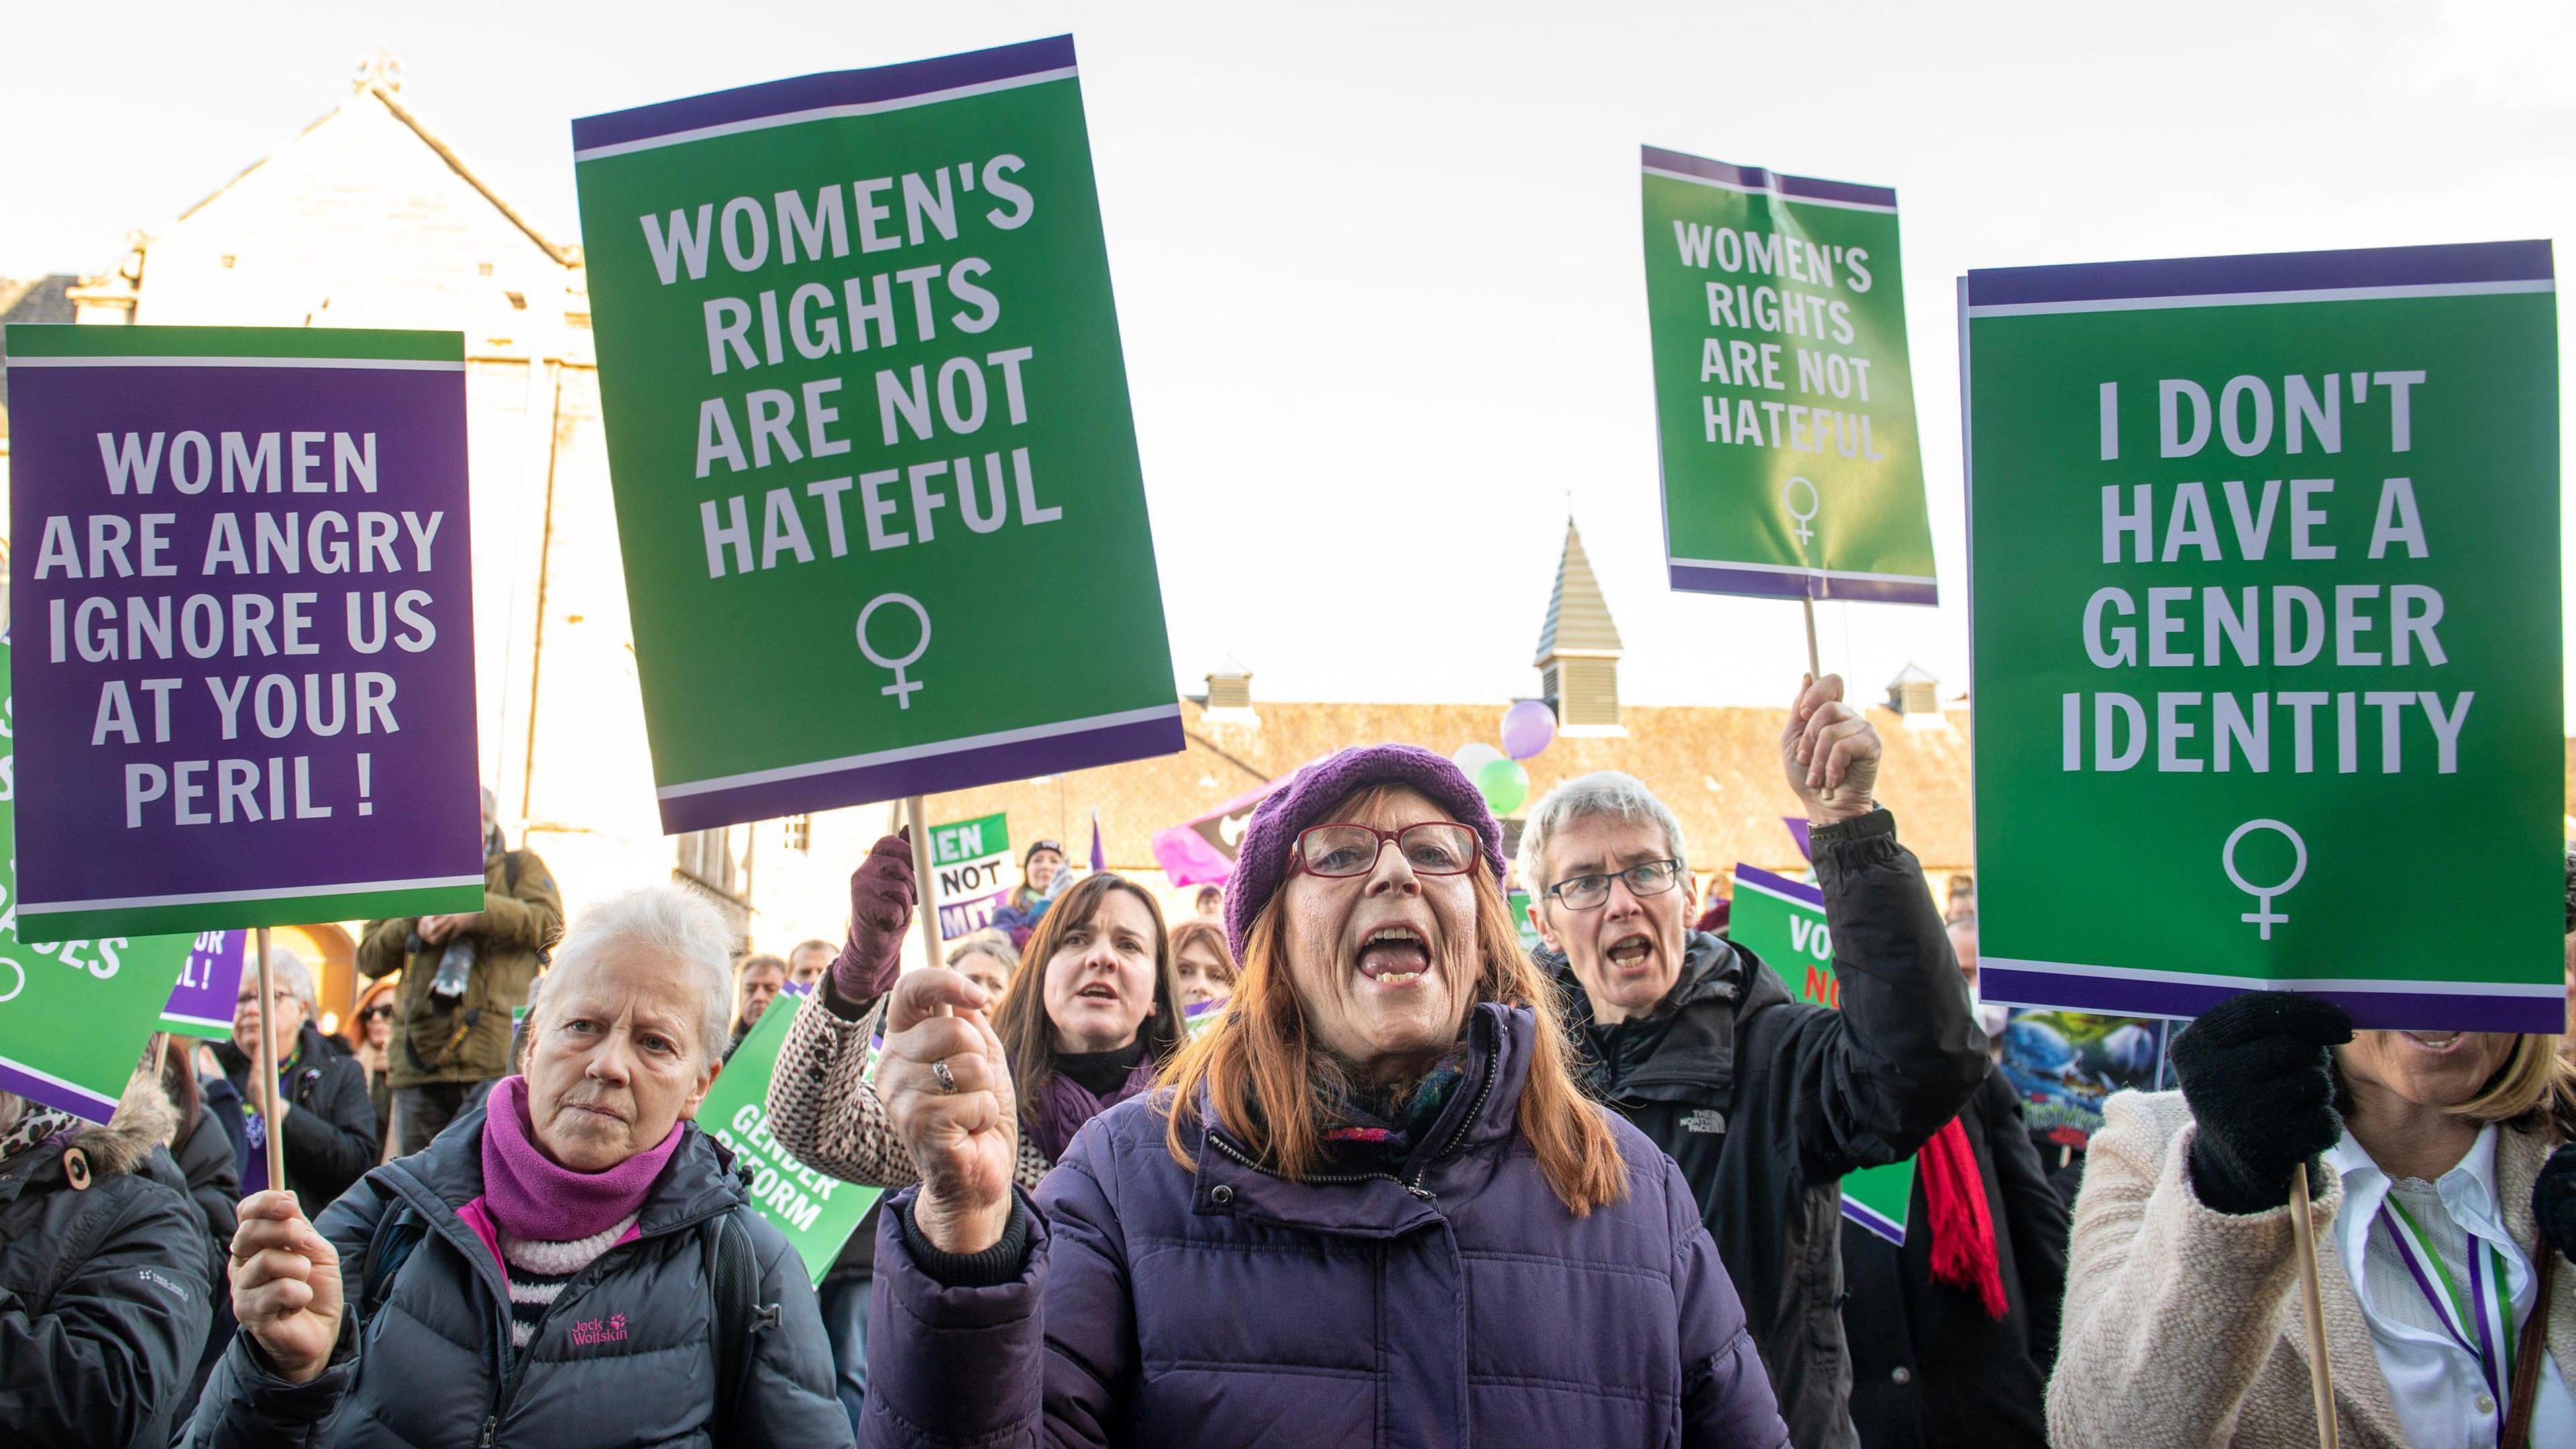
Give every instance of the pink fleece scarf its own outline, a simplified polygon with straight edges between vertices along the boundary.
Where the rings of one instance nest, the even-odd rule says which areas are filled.
[[[565,1242],[596,1236],[637,1213],[668,1163],[683,1133],[679,1123],[660,1144],[599,1173],[584,1173],[557,1165],[535,1143],[524,1076],[511,1076],[496,1083],[490,1093],[480,1149],[485,1191],[479,1203],[499,1231],[522,1241]]]

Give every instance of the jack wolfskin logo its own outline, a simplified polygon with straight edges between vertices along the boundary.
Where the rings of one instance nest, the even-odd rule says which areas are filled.
[[[1722,1134],[1725,1130],[1725,1123],[1721,1114],[1713,1109],[1699,1109],[1686,1114],[1682,1120],[1684,1131],[1697,1134]]]
[[[626,1316],[620,1313],[606,1319],[577,1322],[571,1332],[571,1342],[577,1346],[590,1346],[623,1340],[628,1337]]]

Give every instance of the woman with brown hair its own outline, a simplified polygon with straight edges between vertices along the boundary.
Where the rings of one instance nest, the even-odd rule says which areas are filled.
[[[1236,988],[1239,972],[1221,923],[1205,918],[1194,918],[1179,923],[1172,931],[1173,951],[1184,1013],[1194,1021],[1227,1001]]]
[[[1350,748],[1306,768],[1263,802],[1244,835],[1226,923],[1244,969],[1231,1007],[1174,1059],[1155,1092],[1094,1118],[1033,1195],[1011,1190],[1021,1146],[1011,1053],[979,990],[950,972],[919,972],[894,986],[879,1089],[923,1181],[889,1202],[879,1237],[871,1384],[860,1440],[867,1445],[1189,1443],[1781,1446],[1787,1438],[1735,1296],[1680,1174],[1645,1138],[1581,1095],[1541,976],[1522,952],[1501,891],[1500,831],[1474,788],[1448,760],[1411,746]]]
[[[992,1027],[1011,1065],[1019,1130],[1015,1179],[1032,1190],[1084,1124],[1105,1109],[1144,1090],[1180,1043],[1183,1028],[1169,934],[1153,896],[1129,880],[1103,871],[1065,890],[1038,922],[1022,958],[1033,968],[1016,972],[992,1015]],[[871,1043],[893,987],[914,891],[909,844],[891,835],[879,841],[853,878],[850,940],[815,992],[822,1009],[800,1010],[781,1049],[770,1097],[772,1128],[781,1144],[807,1166],[856,1183],[895,1189],[917,1181],[912,1162],[876,1088],[866,1077]],[[934,974],[965,985],[965,977],[944,968]]]

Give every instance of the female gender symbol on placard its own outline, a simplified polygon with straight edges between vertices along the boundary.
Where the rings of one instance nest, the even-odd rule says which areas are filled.
[[[1781,501],[1798,526],[1792,530],[1802,544],[1812,541],[1814,534],[1811,524],[1820,512],[1821,500],[1815,485],[1803,476],[1791,476],[1781,487]],[[1805,488],[1808,503],[1805,512],[1799,511],[1791,490],[1801,487]]]
[[[2294,829],[2277,820],[2257,819],[2242,824],[2229,835],[2222,849],[2222,865],[2231,882],[2257,900],[2258,911],[2240,916],[2243,922],[2257,924],[2262,940],[2270,940],[2272,925],[2286,923],[2289,918],[2272,910],[2271,900],[2296,886],[2303,877],[2308,862],[2304,841]],[[2232,857],[2240,842],[2248,833],[2264,829],[2275,831],[2289,839],[2295,853],[2293,868],[2285,880],[2272,887],[2258,887],[2250,883],[2240,874]]]
[[[4,994],[0,994],[0,1003],[5,1003],[23,992],[27,979],[24,967],[12,959],[0,956],[0,965],[8,965],[16,974],[15,984]]]
[[[881,694],[897,696],[899,708],[909,710],[911,693],[924,687],[921,681],[907,678],[905,670],[923,656],[931,637],[931,624],[926,611],[918,601],[906,594],[890,593],[873,598],[858,616],[856,631],[858,647],[871,662],[893,672],[895,683],[881,688]],[[868,629],[870,618],[887,603],[899,604],[911,610],[920,622],[920,637],[911,652],[898,658],[888,658],[878,653],[869,640]]]

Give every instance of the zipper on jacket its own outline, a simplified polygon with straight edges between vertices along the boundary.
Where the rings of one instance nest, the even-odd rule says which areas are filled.
[[[648,1238],[640,1238],[629,1244],[613,1244],[571,1279],[540,1316],[530,1335],[531,1348],[542,1329],[560,1309],[578,1298],[582,1292],[607,1275],[602,1265],[621,1246],[635,1246],[690,1230],[731,1207],[712,1213],[704,1213],[674,1224]],[[506,1296],[500,1306],[498,1343],[505,1355],[503,1375],[496,1389],[478,1449],[493,1449],[499,1419],[507,1413],[525,1373],[527,1357],[510,1345],[511,1312]]]
[[[1288,1179],[1257,1162],[1234,1147],[1212,1128],[1206,1138],[1219,1152],[1246,1168],[1281,1181],[1295,1181],[1307,1185],[1356,1185],[1375,1180],[1389,1181],[1425,1202],[1436,1202],[1436,1196],[1418,1185],[1393,1174],[1373,1173],[1322,1174],[1299,1179]]]

